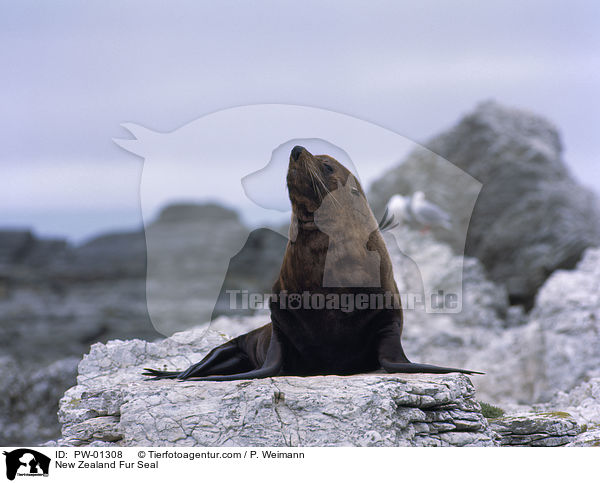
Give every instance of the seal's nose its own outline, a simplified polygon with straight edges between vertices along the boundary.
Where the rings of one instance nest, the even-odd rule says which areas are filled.
[[[305,148],[301,146],[296,146],[292,149],[291,154],[291,158],[293,161],[297,161],[302,152],[305,151]]]

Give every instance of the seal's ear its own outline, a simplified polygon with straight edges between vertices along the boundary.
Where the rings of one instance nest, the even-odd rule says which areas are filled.
[[[288,235],[289,238],[292,243],[296,240],[298,233],[298,221],[297,216],[293,213],[292,213],[289,230]]]

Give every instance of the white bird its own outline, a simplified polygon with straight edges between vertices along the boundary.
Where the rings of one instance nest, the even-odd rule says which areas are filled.
[[[397,194],[391,197],[386,207],[393,216],[393,220],[398,223],[404,223],[415,226],[425,231],[433,227],[442,227],[447,230],[451,230],[451,219],[449,214],[437,205],[425,199],[425,194],[421,191],[417,191],[411,196],[404,196]]]
[[[395,222],[402,223],[403,221],[410,222],[410,217],[409,210],[410,198],[397,194],[391,197],[388,202],[387,208],[393,217]]]
[[[449,231],[452,228],[450,215],[439,206],[425,199],[425,194],[421,191],[416,191],[412,196],[408,209],[410,214],[414,221],[425,229],[428,229],[434,227],[442,227]]]

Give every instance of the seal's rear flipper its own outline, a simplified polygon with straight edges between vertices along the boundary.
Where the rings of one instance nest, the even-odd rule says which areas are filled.
[[[225,381],[266,378],[280,375],[283,366],[282,349],[277,335],[273,334],[271,323],[237,337],[213,349],[199,362],[182,371],[163,371],[146,368],[143,375],[158,379],[178,379],[184,381]],[[263,350],[265,342],[269,343],[264,356],[264,362],[258,363],[251,361],[250,354],[257,354]]]
[[[486,374],[482,372],[463,369],[454,368],[425,364],[406,362],[398,363],[386,361],[381,361],[382,366],[388,373],[418,373],[441,374],[454,373],[454,372],[472,375],[477,374]]]
[[[144,368],[142,375],[151,377],[155,380],[164,379],[176,379],[182,371],[167,371],[157,370],[149,368]]]
[[[255,350],[256,340],[248,336],[259,334],[267,334],[270,336],[269,341],[269,345],[266,352],[264,363],[259,367],[242,372],[201,375],[199,378],[195,372],[185,375],[185,380],[208,381],[227,381],[251,379],[258,379],[277,376],[281,374],[283,366],[282,347],[276,332],[271,330],[270,323],[268,325],[250,332],[239,337],[243,340],[247,339],[251,340],[251,349]],[[230,340],[229,344],[234,342]]]
[[[155,380],[160,379],[179,379],[184,380],[188,379],[213,375],[222,375],[247,372],[253,368],[248,363],[247,357],[242,353],[234,341],[230,341],[215,348],[205,357],[199,362],[194,364],[184,371],[164,371],[145,368],[143,375],[151,377]]]

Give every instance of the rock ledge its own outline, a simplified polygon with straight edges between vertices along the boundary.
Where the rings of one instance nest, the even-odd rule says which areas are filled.
[[[494,446],[496,437],[482,415],[470,381],[465,375],[406,375],[370,374],[352,376],[282,377],[251,381],[216,382],[145,381],[140,374],[143,366],[184,367],[202,356],[210,348],[224,339],[222,335],[197,329],[177,334],[168,339],[153,343],[136,340],[95,344],[79,365],[78,384],[66,392],[60,403],[59,418],[62,424],[63,438],[54,444],[73,446],[89,445],[98,446],[164,446],[171,445],[192,446]]]

